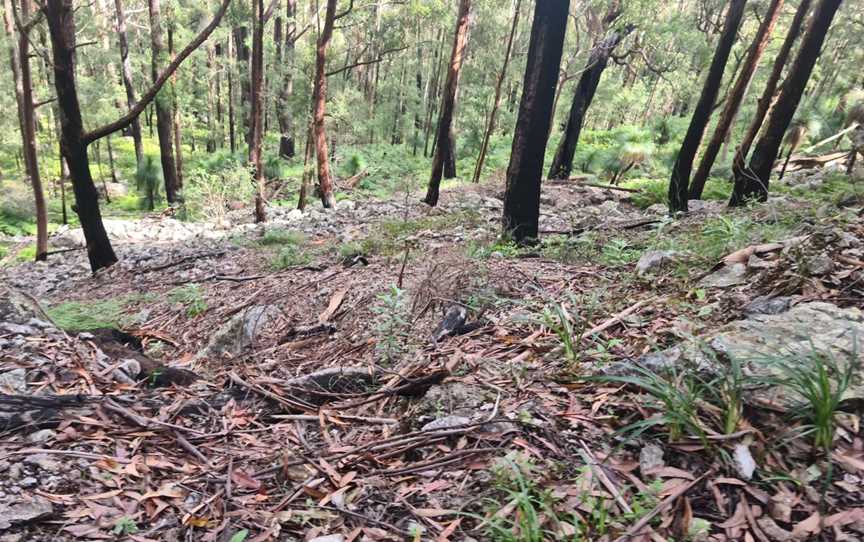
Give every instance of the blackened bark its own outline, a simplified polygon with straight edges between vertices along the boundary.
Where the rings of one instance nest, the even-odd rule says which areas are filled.
[[[127,101],[127,107],[131,109],[136,102],[135,93],[132,76],[131,63],[129,57],[129,51],[125,15],[122,0],[115,0],[115,5],[117,20],[117,28],[121,57],[121,73]],[[140,123],[137,117],[130,125],[130,134],[133,139],[133,143],[136,157],[136,165],[139,170],[142,167],[144,154]]]
[[[251,123],[248,115],[251,111],[251,81],[250,58],[250,48],[247,43],[248,29],[245,25],[233,27],[232,32],[234,36],[236,58],[237,62],[238,76],[240,88],[240,115],[242,131],[245,143],[249,144],[251,136]]]
[[[743,170],[747,156],[754,141],[772,105],[783,71],[795,42],[800,33],[805,17],[810,8],[811,0],[801,0],[794,17],[790,25],[781,48],[776,57],[770,74],[762,95],[757,104],[757,109],[746,133],[736,152],[733,162],[733,170],[736,175]]]
[[[633,27],[628,26],[624,29],[613,31],[593,48],[576,88],[573,98],[566,127],[558,146],[548,174],[549,179],[565,179],[569,177],[573,167],[573,160],[586,113],[592,102],[603,73],[607,66],[611,54],[621,41],[632,31]]]
[[[81,223],[87,246],[88,258],[93,272],[116,263],[117,259],[103,224],[98,203],[98,193],[91,175],[77,90],[75,72],[75,29],[73,0],[46,0],[44,11],[50,32],[52,44],[55,89],[61,112],[61,149],[69,168],[76,200],[75,210]]]
[[[547,0],[536,4],[533,20],[522,95],[507,174],[502,223],[504,235],[510,235],[516,241],[521,243],[538,237],[538,233],[541,181],[545,151],[550,125],[552,121],[552,106],[560,65],[569,7],[569,0]]]
[[[293,120],[290,101],[293,93],[293,86],[295,58],[296,24],[296,0],[286,0],[286,17],[284,51],[284,60],[279,64],[282,71],[282,83],[278,97],[276,114],[279,126],[280,134],[279,155],[285,158],[293,158],[296,153]]]
[[[156,119],[156,124],[166,199],[170,205],[178,202],[179,181],[177,175],[177,169],[174,152],[174,135],[171,91],[163,87],[155,99]],[[161,20],[161,0],[148,0],[151,36],[151,73],[154,83],[166,61],[166,53],[162,35]]]
[[[763,202],[767,200],[771,170],[778,155],[784,134],[791,123],[813,69],[820,54],[824,40],[842,0],[820,0],[794,62],[784,83],[776,103],[767,121],[767,125],[763,135],[756,144],[748,168],[735,176],[735,185],[729,205],[738,206],[753,198]]]
[[[760,59],[770,39],[782,8],[785,0],[772,0],[769,5],[744,61],[740,72],[734,85],[730,91],[717,125],[711,139],[703,152],[701,160],[690,186],[690,199],[701,199],[703,190],[717,156],[724,141],[729,133],[742,101],[752,80]]]
[[[451,132],[456,103],[456,97],[461,69],[464,60],[467,45],[469,20],[471,5],[471,0],[460,0],[456,28],[447,77],[443,93],[438,128],[437,144],[433,158],[432,171],[426,195],[423,201],[431,206],[437,205],[439,196],[440,182],[445,171],[445,164],[449,164],[447,172],[455,176],[455,156],[452,133]]]
[[[719,93],[726,64],[740,25],[746,4],[746,0],[731,0],[722,32],[699,99],[686,134],[672,170],[669,189],[669,204],[671,213],[688,211],[689,182],[694,160],[712,112],[713,106]]]

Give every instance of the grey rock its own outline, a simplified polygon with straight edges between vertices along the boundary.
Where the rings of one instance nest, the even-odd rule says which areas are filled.
[[[36,334],[36,328],[27,325],[17,324],[9,322],[0,323],[0,333],[6,333],[14,335],[23,335],[27,336]]]
[[[56,461],[50,456],[47,454],[35,454],[24,458],[24,464],[34,466],[46,472],[58,472],[61,467],[60,463]]]
[[[807,270],[810,276],[821,276],[826,275],[832,272],[834,268],[834,262],[828,255],[823,253],[816,256],[807,263]]]
[[[53,513],[53,505],[48,501],[41,498],[36,498],[29,502],[23,502],[9,506],[0,505],[0,530],[4,530],[14,525],[20,525],[35,522],[50,517]]]
[[[445,416],[445,417],[434,420],[426,424],[422,428],[423,431],[428,431],[446,429],[471,423],[471,419],[463,416]]]
[[[24,393],[27,391],[26,376],[26,371],[22,368],[18,368],[0,374],[0,392]]]
[[[662,467],[665,466],[664,455],[664,450],[659,446],[655,444],[646,444],[640,451],[639,460],[640,472],[644,475],[649,474],[653,471]]]
[[[18,481],[19,486],[26,489],[36,486],[38,483],[38,481],[35,477],[29,476]]]
[[[310,540],[309,542],[344,542],[345,539],[343,535],[339,534],[334,534],[332,535],[328,535],[316,537]]]
[[[57,436],[56,432],[50,429],[44,429],[36,431],[28,436],[28,441],[32,443],[41,443],[53,439]]]
[[[282,313],[275,305],[255,305],[235,315],[214,333],[207,345],[197,356],[204,357],[219,356],[225,354],[236,355],[255,342],[262,330],[267,328],[271,323],[281,317]]]
[[[751,453],[748,445],[744,443],[740,443],[735,446],[733,455],[736,469],[739,475],[745,480],[751,480],[756,468],[756,463]]]
[[[726,288],[747,283],[747,266],[741,263],[737,263],[732,265],[725,265],[715,272],[705,277],[699,283],[701,287]]]
[[[786,296],[777,297],[760,296],[752,300],[744,309],[744,313],[749,316],[760,315],[776,315],[788,311],[794,298]]]
[[[647,251],[642,254],[636,265],[636,272],[638,276],[643,276],[668,264],[674,262],[677,256],[677,252],[668,250],[660,251],[655,250],[653,251]]]
[[[50,321],[50,319],[41,308],[36,300],[11,286],[0,284],[0,322],[9,322],[15,324],[26,324],[33,318],[39,319],[45,321]]]

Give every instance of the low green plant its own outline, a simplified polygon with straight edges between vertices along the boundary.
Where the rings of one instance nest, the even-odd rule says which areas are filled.
[[[294,231],[282,229],[273,229],[265,232],[258,243],[264,246],[283,245],[291,245],[296,246],[300,245],[305,241],[305,237],[302,233]]]
[[[585,378],[586,380],[631,385],[646,393],[652,400],[652,407],[657,412],[654,416],[632,423],[619,430],[621,434],[626,435],[628,439],[636,438],[654,427],[665,427],[669,441],[674,442],[685,436],[695,436],[706,442],[706,433],[699,415],[699,403],[707,395],[706,385],[693,375],[672,370],[667,377],[636,364],[631,368],[635,374],[629,375],[602,375]]]
[[[133,519],[126,516],[122,516],[117,522],[114,527],[113,532],[116,535],[121,536],[125,536],[138,533],[138,527],[136,523]]]
[[[124,316],[124,307],[134,299],[128,296],[84,302],[71,301],[52,306],[46,308],[46,313],[59,328],[70,331],[80,331],[101,328],[121,328]]]
[[[377,296],[378,303],[371,309],[376,316],[375,323],[376,349],[386,363],[392,365],[408,352],[409,346],[411,323],[411,313],[406,292],[395,285]]]
[[[641,253],[638,249],[633,248],[626,240],[620,239],[613,239],[603,246],[601,253],[601,261],[605,264],[611,266],[618,266],[630,264],[638,260]]]
[[[191,318],[199,315],[206,311],[208,306],[202,292],[200,285],[196,284],[189,284],[171,290],[168,294],[168,299],[174,303],[179,303],[185,306],[187,315]]]
[[[529,323],[542,326],[554,333],[567,361],[571,365],[582,360],[585,349],[583,343],[594,313],[599,304],[602,293],[593,292],[589,295],[578,296],[568,292],[565,302],[551,301],[546,303],[539,311],[535,311],[529,307],[529,314],[520,319]]]
[[[281,270],[293,267],[308,265],[312,262],[312,255],[305,251],[299,246],[290,245],[282,248],[278,251],[271,261],[271,264],[274,269]]]
[[[813,445],[827,454],[832,448],[836,427],[836,417],[839,405],[850,386],[860,378],[857,370],[858,364],[857,347],[849,359],[844,362],[839,361],[828,352],[821,352],[814,349],[808,352],[799,354],[773,355],[766,360],[775,370],[776,374],[766,379],[769,383],[781,386],[792,392],[797,400],[790,407],[789,411],[794,419],[803,423],[798,434],[802,436],[812,436]]]

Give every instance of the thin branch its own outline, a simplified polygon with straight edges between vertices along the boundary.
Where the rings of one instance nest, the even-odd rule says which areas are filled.
[[[34,102],[33,106],[35,110],[36,109],[40,107],[56,101],[56,97],[52,97],[38,102]]]
[[[156,96],[160,90],[185,59],[201,45],[219,25],[229,5],[232,0],[224,0],[213,19],[203,31],[176,56],[174,60],[162,71],[152,86],[147,90],[139,101],[130,109],[128,113],[119,119],[87,133],[82,137],[85,145],[91,143],[116,131],[121,130],[130,124],[143,112],[146,107]]]
[[[350,0],[348,8],[340,14],[335,15],[334,20],[338,20],[348,15],[353,10],[354,4],[354,0]]]
[[[356,67],[378,63],[384,60],[384,56],[388,54],[408,49],[411,46],[402,46],[404,47],[395,48],[383,51],[379,54],[378,58],[365,61],[360,61],[346,65],[336,70],[326,73],[326,76],[330,76],[339,74]]]

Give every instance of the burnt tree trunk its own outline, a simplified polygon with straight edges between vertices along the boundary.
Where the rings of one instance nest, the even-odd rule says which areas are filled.
[[[724,141],[729,133],[742,101],[752,80],[760,59],[770,39],[782,8],[785,0],[772,0],[769,5],[744,61],[737,79],[729,94],[712,137],[703,152],[699,166],[692,180],[690,190],[690,199],[701,199],[703,190],[717,156]]]
[[[536,4],[532,26],[522,95],[507,174],[502,223],[504,235],[510,235],[516,241],[522,243],[538,237],[538,231],[541,182],[546,145],[552,118],[552,105],[558,78],[569,8],[569,0],[547,0]]]
[[[172,121],[173,139],[175,155],[175,163],[177,178],[177,187],[178,197],[182,200],[183,176],[182,128],[178,96],[176,89],[176,73],[172,76],[169,89],[172,99]],[[168,47],[171,61],[173,61],[176,53],[174,45],[174,22],[169,23],[167,35],[168,37]],[[194,151],[194,139],[192,151]]]
[[[460,0],[454,39],[446,81],[441,102],[441,108],[438,126],[437,144],[433,158],[431,175],[426,195],[423,201],[431,206],[436,206],[439,198],[440,183],[447,162],[451,162],[450,171],[455,177],[455,165],[454,140],[451,132],[456,103],[456,97],[461,69],[465,56],[467,44],[471,0]]]
[[[235,63],[234,54],[235,49],[233,40],[230,36],[227,38],[228,52],[228,67],[227,72],[228,100],[228,117],[229,147],[232,154],[236,152],[237,145],[236,136],[236,119],[235,102],[236,96],[234,80]]]
[[[487,124],[482,141],[472,181],[475,183],[479,182],[488,149],[490,140],[496,126],[497,114],[500,107],[503,83],[506,77],[508,67],[511,56],[513,44],[520,16],[521,0],[516,0],[513,13],[510,31],[501,70],[496,81],[495,90],[492,108],[490,112]]]
[[[784,83],[776,103],[767,121],[765,132],[756,144],[748,168],[735,175],[735,184],[730,202],[732,206],[742,205],[748,200],[754,198],[760,201],[767,201],[770,175],[782,143],[783,137],[793,118],[813,69],[820,54],[824,40],[842,0],[820,0],[794,62]]]
[[[162,171],[166,198],[170,205],[178,202],[179,183],[174,151],[174,135],[171,91],[166,88],[159,93],[155,100],[157,134],[158,138]],[[161,68],[166,64],[166,53],[162,35],[161,20],[161,0],[148,0],[151,36],[151,75],[154,82],[157,78]]]
[[[244,25],[233,27],[232,31],[234,38],[236,59],[237,61],[237,77],[239,81],[240,89],[239,101],[240,105],[240,120],[244,140],[248,146],[251,136],[251,125],[249,120],[251,93],[250,49],[246,42],[249,29]]]
[[[74,17],[74,0],[46,0],[42,9],[47,21],[51,38],[54,81],[61,122],[61,151],[68,165],[76,200],[75,209],[80,221],[86,242],[89,261],[94,272],[111,265],[117,260],[103,224],[98,202],[98,194],[91,175],[87,149],[88,145],[130,125],[155,98],[168,79],[185,59],[215,30],[227,10],[230,0],[224,0],[214,18],[160,75],[139,101],[123,117],[85,133],[77,91],[75,69],[76,32]]]
[[[263,51],[264,11],[263,0],[253,0],[253,39],[251,67],[250,126],[249,161],[252,167],[256,187],[255,204],[255,221],[260,224],[266,220],[266,214],[264,202],[265,196],[264,192],[265,186],[262,159],[263,124],[264,110],[262,97],[263,83]]]
[[[586,113],[592,102],[603,73],[607,66],[611,54],[621,41],[632,31],[632,27],[628,27],[622,30],[613,31],[593,48],[586,65],[577,85],[573,98],[566,127],[558,146],[547,177],[553,179],[567,179],[572,171],[575,152],[583,125]]]
[[[284,49],[284,58],[280,64],[282,72],[282,83],[278,97],[277,106],[277,117],[280,133],[279,155],[285,158],[293,158],[296,153],[296,148],[290,100],[293,93],[294,67],[295,63],[296,19],[296,0],[287,0],[286,9],[286,19]]]
[[[699,99],[686,134],[672,170],[669,188],[669,204],[671,213],[688,211],[689,181],[695,156],[710,118],[714,104],[719,93],[725,67],[744,13],[746,0],[731,0],[722,32]]]
[[[327,81],[326,74],[326,57],[328,44],[332,36],[336,14],[337,0],[327,0],[325,19],[323,27],[317,41],[316,52],[316,68],[313,97],[313,118],[319,194],[325,208],[335,208],[335,197],[333,191],[333,183],[329,163],[327,136],[325,126]]]
[[[46,0],[44,11],[51,36],[55,87],[59,106],[61,110],[61,148],[69,169],[76,201],[74,209],[79,218],[86,242],[89,261],[93,272],[114,264],[117,260],[103,224],[98,202],[98,193],[91,175],[82,118],[77,91],[75,71],[75,30],[73,0]]]
[[[127,107],[132,108],[136,101],[132,75],[131,63],[129,57],[129,50],[125,15],[122,0],[115,0],[115,5],[117,20],[117,29],[121,58],[121,75],[126,95]],[[137,118],[130,124],[130,134],[133,140],[136,159],[136,165],[138,169],[142,168],[144,155],[140,123]]]
[[[762,95],[757,103],[757,108],[746,133],[733,158],[733,170],[736,175],[743,170],[747,156],[754,141],[772,105],[783,71],[795,42],[800,33],[805,18],[812,0],[801,0],[793,19],[790,25],[783,43],[776,57],[770,74]]]

